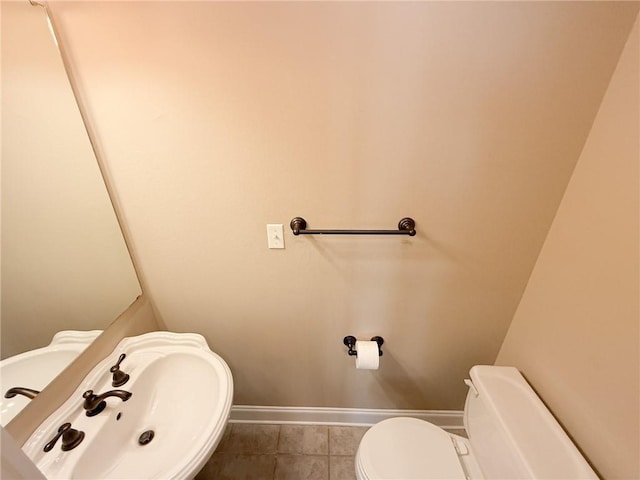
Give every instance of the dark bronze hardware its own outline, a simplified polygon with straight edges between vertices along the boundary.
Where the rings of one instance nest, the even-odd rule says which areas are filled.
[[[12,398],[18,395],[22,395],[30,399],[34,398],[41,392],[36,390],[24,387],[12,387],[5,392],[4,397],[7,398]]]
[[[340,235],[403,235],[414,236],[416,235],[415,222],[412,218],[406,217],[400,220],[397,230],[337,230],[333,229],[313,230],[308,230],[306,220],[301,217],[296,217],[291,220],[290,225],[294,235],[315,235],[319,234]]]
[[[68,451],[73,449],[81,443],[85,436],[84,432],[71,428],[71,423],[66,423],[59,427],[58,431],[54,438],[44,446],[44,452],[48,452],[53,449],[58,439],[62,436],[62,444],[61,449],[64,451]]]
[[[110,372],[113,374],[112,387],[119,387],[125,384],[129,380],[130,376],[124,372],[120,370],[120,363],[125,359],[126,355],[123,352],[120,356],[116,364],[110,368]]]
[[[139,436],[138,443],[141,445],[146,445],[152,441],[155,435],[154,431],[152,430],[148,430],[144,432]]]
[[[83,407],[86,411],[86,415],[90,417],[98,414],[103,411],[106,406],[106,401],[103,399],[110,397],[118,397],[124,402],[131,398],[132,393],[122,390],[112,390],[96,396],[91,389],[83,393],[84,402]]]
[[[357,351],[355,350],[356,338],[353,336],[346,336],[343,340],[344,345],[348,346],[348,355],[353,356],[357,356]],[[378,345],[378,349],[379,357],[383,355],[381,348],[384,342],[383,338],[379,336],[375,336],[371,338],[371,341],[375,341]]]

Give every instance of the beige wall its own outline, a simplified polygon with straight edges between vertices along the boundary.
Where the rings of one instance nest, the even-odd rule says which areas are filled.
[[[636,13],[638,5],[606,2],[260,3],[179,2],[59,2],[51,7],[63,32],[100,144],[151,297],[169,330],[200,332],[229,363],[236,382],[235,404],[250,404],[444,409],[461,408],[465,392],[462,379],[473,364],[493,362],[515,310]],[[265,224],[283,223],[300,214],[312,227],[391,228],[405,215],[417,220],[416,238],[294,238],[287,227],[285,250],[267,250]],[[386,347],[380,371],[356,371],[341,342],[347,333],[363,338],[382,334]]]
[[[44,9],[22,2],[2,2],[2,266],[1,353],[3,358],[48,344],[56,332],[67,329],[88,330],[106,328],[140,293],[140,288],[61,61],[48,28]]]
[[[508,333],[497,360],[498,364],[515,365],[520,369],[604,477],[625,479],[640,478],[640,443],[639,268],[639,131],[640,39],[637,22],[614,75]]]

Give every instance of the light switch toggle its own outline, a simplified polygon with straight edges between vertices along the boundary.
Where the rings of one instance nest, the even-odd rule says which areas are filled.
[[[284,249],[284,241],[283,224],[267,224],[268,249]]]

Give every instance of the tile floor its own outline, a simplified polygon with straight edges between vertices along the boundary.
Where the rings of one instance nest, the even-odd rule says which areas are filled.
[[[229,424],[217,449],[203,469],[197,476],[197,480],[355,480],[354,458],[359,442],[367,427],[322,426],[318,425],[273,425],[236,423]]]

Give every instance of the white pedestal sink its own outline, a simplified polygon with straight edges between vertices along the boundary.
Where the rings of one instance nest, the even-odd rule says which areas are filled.
[[[210,350],[204,338],[196,334],[179,334],[167,332],[155,332],[122,340],[110,356],[98,364],[85,379],[73,395],[52,415],[48,418],[23,446],[23,450],[48,479],[117,479],[174,479],[193,478],[204,465],[215,449],[227,424],[233,396],[233,384],[231,372],[223,359]],[[133,395],[125,402],[115,397],[106,398],[107,407],[96,416],[88,417],[83,407],[83,393],[88,390],[101,394],[114,389],[125,390]],[[84,440],[72,450],[62,452],[60,439],[51,451],[45,453],[42,448],[57,434],[59,426],[70,422],[72,428],[84,432]],[[111,368],[123,352],[126,356],[119,368],[131,376],[125,385],[113,388]],[[151,436],[151,441],[143,444]]]

